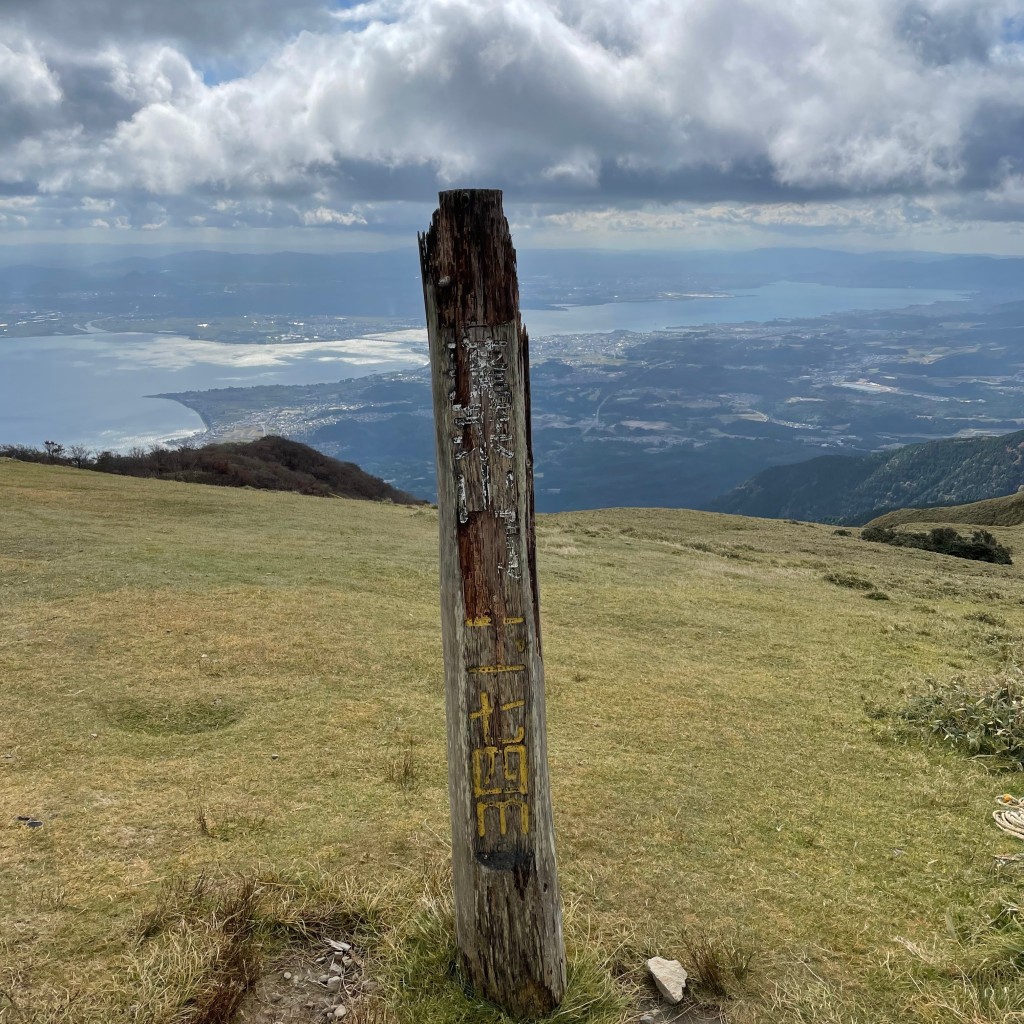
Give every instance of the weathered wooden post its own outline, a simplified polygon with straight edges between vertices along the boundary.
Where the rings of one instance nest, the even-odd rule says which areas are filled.
[[[548,776],[545,709],[536,569],[527,333],[520,323],[515,254],[498,190],[442,191],[429,231],[419,237],[436,425],[442,621],[457,935],[466,970],[476,993],[521,1016],[545,1015],[558,1005],[565,991],[565,959]]]

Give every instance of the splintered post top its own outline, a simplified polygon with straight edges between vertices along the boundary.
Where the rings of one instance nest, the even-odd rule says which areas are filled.
[[[519,328],[516,258],[507,221],[502,210],[502,191],[493,189],[461,189],[439,193],[439,206],[426,233],[419,236],[422,275],[425,289],[432,290],[439,325],[460,330],[467,326],[495,325],[514,321]]]

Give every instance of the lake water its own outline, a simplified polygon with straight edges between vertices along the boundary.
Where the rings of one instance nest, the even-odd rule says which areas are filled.
[[[556,334],[607,332],[617,330],[648,332],[673,327],[715,323],[765,322],[769,320],[812,317],[852,310],[894,309],[943,301],[955,301],[965,297],[962,292],[907,288],[850,288],[783,281],[728,296],[679,300],[611,303],[593,306],[575,306],[552,310],[523,310],[522,317],[532,338]]]
[[[231,345],[160,334],[88,334],[72,336],[0,339],[0,442],[41,446],[44,440],[114,449],[162,442],[202,431],[204,425],[196,414],[173,401],[146,397],[158,393],[270,384],[313,384],[426,364],[425,330],[420,329],[345,340],[293,344]],[[728,297],[579,306],[555,310],[523,309],[523,319],[532,337],[563,333],[595,333],[620,329],[643,332],[677,326],[806,317],[857,309],[887,309],[961,298],[961,293],[915,289],[858,289],[781,282]]]
[[[199,415],[172,400],[145,397],[159,393],[272,384],[312,384],[426,364],[425,330],[416,330],[341,341],[258,345],[221,344],[162,334],[112,334],[0,339],[0,443],[40,446],[45,439],[97,448],[123,449],[137,444],[148,445],[193,434],[205,429]]]

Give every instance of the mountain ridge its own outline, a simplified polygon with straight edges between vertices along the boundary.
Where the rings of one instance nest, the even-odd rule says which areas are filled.
[[[905,525],[920,523],[944,523],[980,526],[1018,526],[1024,524],[1024,491],[1018,491],[1008,495],[959,505],[901,509],[886,513],[870,521],[865,527],[894,528]]]
[[[787,518],[859,525],[896,510],[954,506],[1013,494],[1024,482],[1024,430],[1007,434],[984,437],[941,439],[858,456],[828,455],[788,465],[769,468],[712,502],[712,510],[768,518]]]

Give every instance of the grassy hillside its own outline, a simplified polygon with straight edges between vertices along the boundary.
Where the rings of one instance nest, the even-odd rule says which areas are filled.
[[[900,509],[883,515],[871,521],[870,526],[895,527],[908,524],[925,523],[944,523],[983,526],[1019,526],[1024,524],[1024,492],[959,505],[922,508]]]
[[[956,438],[915,444],[862,456],[827,455],[804,462],[767,469],[714,503],[716,509],[726,513],[860,524],[889,509],[970,502],[1006,495],[1024,484],[1024,431],[994,437]]]
[[[241,939],[268,964],[304,935],[350,935],[381,987],[377,1022],[496,1022],[504,1018],[464,995],[455,976],[444,868],[448,832],[434,512],[424,509],[121,478],[63,468],[0,462],[0,941],[0,1021],[183,1024],[213,1021],[211,993],[239,964],[228,955]],[[993,796],[1019,784],[953,752],[900,735],[882,714],[933,677],[988,676],[1018,662],[1024,639],[1022,571],[867,543],[827,528],[678,511],[613,510],[541,517],[538,540],[554,803],[573,977],[561,1024],[636,1019],[644,956],[680,957],[692,970],[700,999],[720,1002],[730,1022],[1008,1022],[1024,1009],[1018,905],[1021,866],[993,860],[1024,849],[992,826]]]

